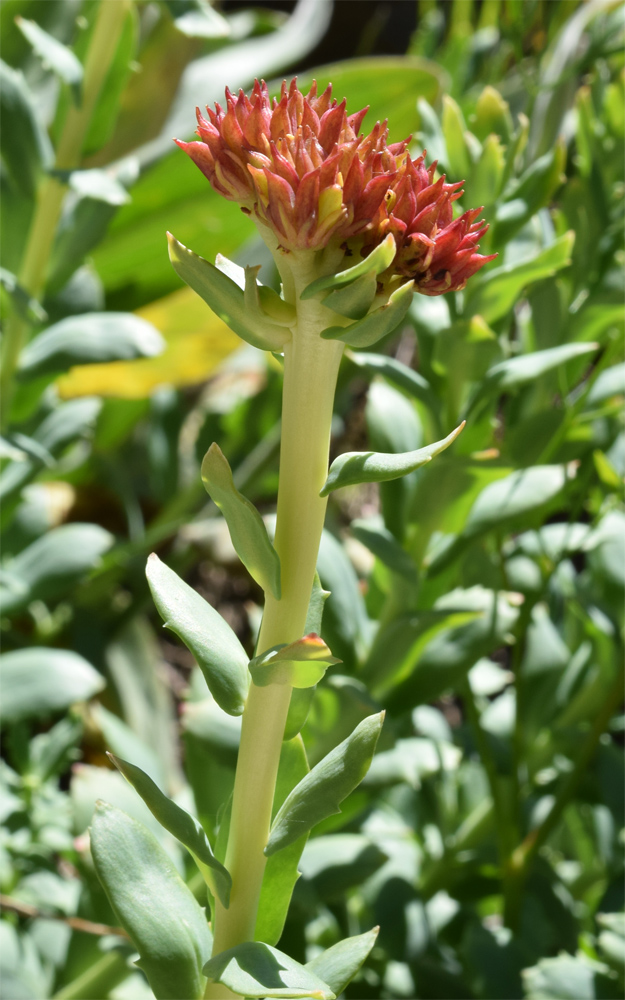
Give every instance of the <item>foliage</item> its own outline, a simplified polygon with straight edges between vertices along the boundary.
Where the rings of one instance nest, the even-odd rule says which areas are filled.
[[[623,426],[623,7],[608,3],[424,2],[405,57],[360,57],[307,73],[389,123],[395,141],[410,133],[452,181],[466,179],[463,207],[482,203],[490,228],[481,249],[500,256],[460,292],[435,298],[417,295],[371,351],[366,329],[342,363],[336,406],[329,513],[318,564],[315,623],[325,642],[323,663],[286,661],[321,683],[295,691],[273,805],[286,846],[269,857],[258,931],[266,944],[215,966],[203,910],[229,889],[222,863],[240,723],[263,593],[277,578],[265,532],[249,501],[261,508],[270,537],[280,430],[281,365],[240,342],[179,278],[167,259],[166,230],[211,261],[222,252],[244,267],[263,262],[262,281],[275,289],[276,278],[247,218],[213,192],[185,156],[169,149],[171,134],[191,136],[193,106],[301,60],[324,32],[330,5],[303,1],[290,17],[242,8],[223,16],[206,3],[126,4],[95,97],[87,56],[100,6],[10,1],[2,4],[2,285],[4,390],[0,490],[3,499],[2,672],[6,735],[1,777],[2,974],[6,996],[77,998],[177,996],[176,960],[187,965],[189,995],[198,995],[208,975],[257,995],[333,995],[360,997],[617,997],[623,992],[623,765],[621,743],[625,433]],[[361,785],[319,792],[310,840],[293,829],[302,785],[320,789],[326,755],[342,756],[356,732],[370,732],[371,756],[382,709],[387,714],[373,762]],[[177,617],[176,592],[191,588],[209,600],[232,655],[228,672]],[[249,575],[237,560],[221,513],[250,542]],[[162,616],[193,651],[160,630],[143,567],[156,548],[151,584]],[[271,965],[288,952],[292,992],[276,994]],[[213,439],[228,459],[204,466],[208,504],[199,470]],[[97,849],[110,829],[119,841],[119,858]],[[81,141],[73,159],[61,156],[80,126]],[[140,795],[106,762],[110,750]],[[57,221],[40,217],[43,203],[63,209]],[[137,905],[146,887],[163,902]]]

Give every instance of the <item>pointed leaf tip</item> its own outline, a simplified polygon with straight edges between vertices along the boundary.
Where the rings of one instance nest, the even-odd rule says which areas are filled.
[[[208,450],[202,463],[201,474],[204,486],[226,520],[234,548],[250,574],[263,589],[279,600],[281,595],[281,573],[279,557],[268,536],[262,517],[252,503],[236,489],[228,461],[217,444],[213,443]]]
[[[399,478],[412,472],[429,462],[453,443],[466,425],[465,420],[445,438],[418,450],[401,453],[349,452],[338,456],[332,464],[325,484],[320,492],[320,496],[327,496],[331,491],[349,485],[353,485],[369,482],[384,482]]]
[[[341,812],[340,804],[360,783],[369,769],[384,720],[384,713],[380,712],[364,719],[349,736],[312,769],[299,783],[284,801],[273,822],[265,853],[269,857],[292,843],[327,817]]]
[[[245,293],[231,277],[222,270],[184,246],[169,233],[167,235],[170,260],[178,276],[202,298],[210,307],[236,334],[256,348],[269,351],[280,351],[291,336],[289,330],[270,321],[260,309],[253,309],[245,297]]]
[[[223,710],[232,715],[241,715],[245,705],[249,683],[248,656],[235,634],[218,612],[153,553],[147,561],[146,574],[155,604],[164,622],[165,627],[170,628],[183,641],[195,658],[215,699]]]

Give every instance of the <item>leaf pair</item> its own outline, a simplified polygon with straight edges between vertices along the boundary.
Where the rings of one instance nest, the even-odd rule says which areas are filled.
[[[309,998],[316,1000],[332,1000],[343,991],[366,959],[377,938],[378,927],[369,932],[343,940],[303,966],[279,950],[261,942],[248,942],[215,956],[203,967],[209,981],[221,983],[239,995],[252,998],[272,997]]]

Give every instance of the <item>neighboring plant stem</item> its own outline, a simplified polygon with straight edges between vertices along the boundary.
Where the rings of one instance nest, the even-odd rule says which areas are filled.
[[[300,302],[299,293],[315,275],[295,274],[293,302],[298,308],[298,320],[291,342],[285,347],[281,453],[275,545],[281,561],[282,598],[278,601],[268,594],[258,642],[259,653],[278,643],[287,643],[303,636],[327,502],[318,496],[327,475],[334,393],[343,344],[320,339],[319,333],[328,324],[327,311],[315,300]],[[268,839],[277,771],[291,692],[290,686],[257,687],[252,683],[243,717],[241,740],[236,773],[226,865],[234,881],[228,910],[216,902],[214,955],[247,940],[253,940],[259,899],[266,860],[263,851]],[[222,987],[209,983],[205,997],[223,997],[231,995]]]
[[[595,753],[601,736],[605,732],[614,713],[622,702],[625,682],[625,666],[622,661],[622,648],[621,651],[621,665],[604,702],[596,716],[582,746],[573,768],[563,781],[548,814],[539,826],[529,832],[521,843],[512,854],[509,862],[506,883],[505,901],[506,905],[506,926],[513,930],[517,927],[520,917],[523,889],[532,859],[556,827],[565,809],[573,797]]]
[[[101,0],[85,63],[81,102],[78,107],[72,103],[68,110],[55,156],[54,170],[69,170],[78,168],[83,146],[96,103],[116,51],[125,18],[132,0]],[[67,186],[55,177],[47,176],[38,189],[36,204],[18,277],[19,284],[34,298],[38,298],[44,286],[47,268]],[[13,380],[20,354],[27,337],[29,322],[25,317],[14,313],[7,323],[2,349],[0,384],[0,414],[3,427],[8,419],[13,389]]]

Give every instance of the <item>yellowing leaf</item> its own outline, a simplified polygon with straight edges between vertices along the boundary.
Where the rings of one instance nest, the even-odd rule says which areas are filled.
[[[58,379],[56,383],[60,396],[65,399],[93,395],[131,399],[143,399],[160,385],[186,386],[204,381],[220,363],[241,345],[241,341],[206,305],[190,288],[183,288],[138,310],[136,314],[152,323],[162,334],[167,344],[165,351],[157,357],[135,360],[77,366]]]

